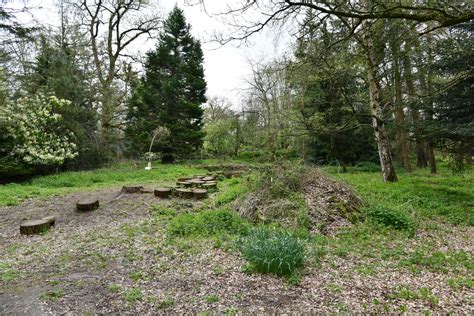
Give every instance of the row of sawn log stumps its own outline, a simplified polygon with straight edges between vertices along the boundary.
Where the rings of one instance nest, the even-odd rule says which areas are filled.
[[[216,190],[217,188],[217,178],[213,175],[209,175],[205,176],[201,175],[196,175],[193,177],[187,177],[179,178],[177,182],[176,181],[177,188],[158,188],[153,191],[146,190],[141,186],[123,186],[120,194],[116,199],[120,198],[125,193],[133,194],[134,193],[154,193],[155,196],[161,198],[167,198],[174,196],[181,198],[203,199],[207,197],[209,191]],[[23,235],[30,235],[44,233],[48,231],[51,227],[55,226],[56,219],[53,216],[40,219],[25,221],[20,225],[20,233]],[[87,212],[95,210],[99,208],[99,199],[87,198],[78,201],[76,205],[76,210],[79,212]]]

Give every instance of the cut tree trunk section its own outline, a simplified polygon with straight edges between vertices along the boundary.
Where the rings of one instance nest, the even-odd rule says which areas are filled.
[[[77,211],[83,212],[92,211],[98,208],[99,208],[99,200],[95,199],[85,199],[78,201],[76,205]]]
[[[201,186],[205,189],[216,189],[217,187],[217,183],[215,182],[208,182],[204,184]]]
[[[144,189],[143,186],[123,186],[121,192],[124,193],[143,193]]]
[[[40,234],[48,231],[51,227],[55,225],[55,218],[53,217],[47,217],[42,219],[23,222],[20,226],[20,233],[23,235],[27,235]]]
[[[167,198],[171,195],[172,191],[171,189],[167,188],[158,188],[154,190],[154,195],[157,197],[163,198]]]
[[[175,190],[175,192],[176,196],[182,198],[192,198],[193,196],[193,191],[190,189],[185,189],[179,188]]]
[[[208,191],[204,189],[193,189],[192,191],[194,199],[203,199],[207,197],[207,195]]]

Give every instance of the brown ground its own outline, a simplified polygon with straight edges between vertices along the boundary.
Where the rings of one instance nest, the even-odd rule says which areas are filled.
[[[0,314],[31,315],[58,314],[94,314],[99,313],[144,314],[192,312],[248,313],[263,312],[296,313],[365,312],[396,312],[404,308],[411,312],[470,313],[474,311],[474,292],[469,286],[454,290],[446,284],[454,273],[431,272],[427,270],[414,274],[402,268],[395,267],[390,263],[374,265],[375,273],[365,273],[359,268],[369,266],[372,259],[351,255],[343,256],[327,255],[319,265],[309,263],[298,285],[289,285],[286,280],[269,275],[247,274],[240,270],[245,261],[225,243],[218,247],[210,240],[169,240],[166,236],[166,220],[153,215],[154,205],[171,206],[180,212],[195,208],[205,208],[207,202],[161,201],[149,194],[130,194],[113,201],[117,195],[118,187],[93,193],[80,193],[41,200],[30,200],[17,207],[0,207],[0,271],[3,277],[0,281]],[[472,254],[473,228],[455,228],[444,226],[435,236],[421,232],[409,242],[415,247],[428,241],[439,245],[439,249],[462,250]],[[56,228],[41,236],[20,236],[18,227],[22,219],[42,218],[53,214],[57,219]],[[428,299],[405,300],[391,297],[395,289],[401,285],[415,288],[428,287],[439,300],[436,304]],[[81,197],[96,195],[102,203],[98,210],[88,213],[75,213],[75,202]],[[142,292],[137,300],[133,299],[134,290]]]

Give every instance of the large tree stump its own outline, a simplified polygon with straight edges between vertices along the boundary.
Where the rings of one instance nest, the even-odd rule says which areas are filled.
[[[85,199],[78,201],[76,205],[77,211],[81,211],[84,212],[88,211],[92,211],[98,208],[99,208],[99,200],[91,198],[87,199]]]
[[[192,198],[193,196],[193,191],[190,189],[185,189],[179,188],[175,190],[176,197],[177,196],[181,198]]]
[[[144,190],[143,186],[123,186],[121,192],[124,193],[142,193]]]
[[[157,197],[163,198],[167,198],[171,195],[172,191],[171,189],[167,188],[158,188],[154,190],[154,195]]]
[[[207,197],[207,195],[208,191],[204,189],[194,189],[192,190],[193,196],[193,198],[198,199],[203,199]]]
[[[23,222],[20,226],[20,233],[23,235],[30,235],[43,233],[48,231],[51,227],[55,225],[55,218],[51,216],[42,219]]]

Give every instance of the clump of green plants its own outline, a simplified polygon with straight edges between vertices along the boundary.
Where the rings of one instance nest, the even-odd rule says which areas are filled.
[[[142,299],[143,298],[143,294],[141,290],[138,288],[132,288],[134,289],[127,290],[123,292],[123,298],[129,303],[133,303]]]
[[[303,266],[305,257],[305,245],[303,241],[295,236],[287,230],[270,228],[261,226],[254,229],[245,237],[239,240],[238,246],[242,254],[250,263],[252,270],[262,273],[271,273],[280,276],[290,276],[299,268]]]
[[[367,215],[370,222],[374,224],[398,230],[402,231],[406,231],[414,235],[416,228],[416,224],[413,218],[405,212],[396,208],[390,207],[383,205],[378,206],[371,206],[368,211]]]
[[[207,303],[214,303],[219,301],[219,297],[216,295],[207,295],[205,299]]]
[[[42,299],[47,300],[57,300],[63,297],[65,294],[63,289],[56,289],[58,290],[53,290],[42,294],[41,297]]]
[[[184,237],[191,236],[210,236],[223,233],[234,235],[246,234],[249,230],[250,224],[243,219],[236,213],[230,210],[223,209],[221,210],[213,210],[192,214],[188,214],[186,213],[180,214],[171,220],[168,225],[168,233],[172,236]]]

